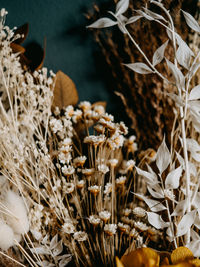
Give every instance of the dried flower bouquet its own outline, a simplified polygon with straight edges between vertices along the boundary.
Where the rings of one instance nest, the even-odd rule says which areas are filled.
[[[61,72],[48,74],[46,67],[32,72],[20,62],[21,51],[13,51],[12,43],[22,36],[5,26],[6,11],[2,8],[0,20],[0,141],[1,186],[0,197],[0,262],[1,266],[86,266],[96,266],[100,265],[111,266],[156,266],[174,264],[188,264],[179,266],[199,266],[198,260],[192,257],[200,257],[199,220],[199,155],[200,147],[198,143],[199,135],[199,86],[192,87],[194,76],[199,66],[198,57],[182,39],[175,29],[173,21],[168,11],[160,1],[151,1],[151,5],[155,5],[161,9],[164,14],[156,14],[146,7],[142,10],[137,10],[137,15],[128,19],[124,15],[129,6],[129,0],[120,0],[117,4],[115,14],[110,12],[115,19],[103,18],[94,23],[91,27],[106,27],[116,25],[127,35],[142,54],[147,64],[140,62],[125,65],[138,73],[156,73],[174,88],[174,93],[163,92],[174,101],[174,122],[171,135],[171,143],[166,145],[165,138],[156,153],[152,148],[144,152],[137,151],[135,136],[125,137],[129,131],[123,122],[115,123],[112,115],[105,113],[105,103],[92,104],[86,101],[80,103],[77,108],[73,107],[78,99],[76,90],[72,81]],[[166,29],[169,39],[155,51],[152,61],[146,56],[129,33],[127,24],[143,18],[154,20]],[[169,42],[174,46],[174,63],[166,59],[167,65],[174,79],[169,80],[156,69],[162,61]],[[191,15],[183,11],[187,24],[193,29],[200,33],[200,26]],[[62,97],[63,93],[71,95],[72,99]],[[162,249],[173,253],[169,256],[168,252],[161,253]],[[186,255],[180,257],[181,253]]]

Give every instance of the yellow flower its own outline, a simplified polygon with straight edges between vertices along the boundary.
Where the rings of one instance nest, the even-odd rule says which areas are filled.
[[[167,266],[176,267],[200,267],[200,260],[198,259],[194,259],[193,253],[187,248],[185,247],[178,247],[178,248],[174,250],[171,254],[163,252],[158,252],[150,248],[140,248],[133,251],[127,254],[122,256],[123,257],[119,260],[116,256],[116,263],[117,267],[169,267]]]

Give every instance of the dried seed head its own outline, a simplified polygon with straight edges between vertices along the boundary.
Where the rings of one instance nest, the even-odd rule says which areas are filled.
[[[86,232],[82,231],[77,231],[79,232],[74,233],[74,239],[78,241],[78,242],[82,242],[87,240],[88,236]]]
[[[89,217],[89,221],[92,225],[96,226],[101,222],[100,218],[96,215],[92,215]]]
[[[103,223],[105,223],[110,219],[111,215],[111,213],[109,211],[103,210],[105,211],[101,211],[99,214],[100,219],[105,222]]]
[[[130,226],[128,224],[124,224],[120,222],[118,224],[118,228],[120,232],[128,234],[126,233],[129,233],[130,229]]]
[[[145,217],[146,216],[146,212],[143,208],[139,207],[135,207],[133,210],[133,214],[139,218]]]
[[[117,225],[115,224],[106,224],[104,227],[104,232],[109,236],[111,236],[115,234],[117,229]]]
[[[93,185],[95,186],[92,186],[88,187],[88,190],[95,196],[100,192],[101,188],[101,186]]]

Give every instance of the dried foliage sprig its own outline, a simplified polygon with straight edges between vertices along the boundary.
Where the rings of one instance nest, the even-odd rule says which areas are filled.
[[[198,174],[199,169],[198,164],[199,160],[197,156],[199,144],[193,137],[193,131],[199,132],[199,86],[191,88],[191,81],[200,65],[198,61],[199,53],[195,54],[183,40],[175,28],[173,20],[169,12],[161,1],[150,1],[150,4],[159,8],[163,13],[156,13],[146,7],[141,10],[136,10],[136,15],[128,18],[124,15],[129,6],[129,0],[122,0],[117,3],[115,13],[109,12],[115,19],[101,18],[88,27],[96,28],[109,27],[117,25],[122,32],[129,37],[131,41],[144,58],[145,63],[140,62],[124,64],[129,68],[138,73],[143,74],[148,74],[152,73],[156,74],[165,82],[174,86],[176,90],[172,93],[167,91],[166,95],[174,101],[176,109],[175,113],[179,115],[176,118],[176,132],[172,131],[171,138],[172,142],[171,151],[168,150],[164,139],[158,150],[156,158],[156,170],[151,169],[148,165],[148,171],[137,169],[138,174],[144,177],[146,181],[149,193],[153,199],[150,199],[145,196],[139,195],[149,207],[151,211],[147,212],[148,220],[156,229],[163,229],[167,228],[166,233],[169,239],[174,242],[175,247],[183,243],[192,249],[195,255],[199,256],[198,242],[199,228],[195,221],[199,221],[198,208],[195,203],[199,191]],[[146,55],[138,44],[134,37],[129,33],[128,24],[133,23],[142,18],[156,22],[166,30],[166,34],[169,39],[156,50],[153,55],[151,60]],[[199,33],[200,27],[198,23],[189,13],[182,11],[188,26],[193,30]],[[170,79],[160,72],[156,65],[161,63],[164,58],[170,71],[173,79]],[[171,42],[174,52],[174,58],[173,63],[164,56],[168,42]],[[195,171],[197,187],[192,185],[193,174],[191,168]],[[156,199],[163,199],[162,203],[154,199]],[[167,211],[166,217],[164,213],[163,210]],[[154,206],[150,203],[156,201]],[[184,242],[181,236],[185,236]],[[189,229],[193,226],[193,230]]]
[[[111,31],[107,29],[103,31],[98,30],[92,30],[96,40],[99,45],[113,77],[112,81],[108,86],[113,90],[117,91],[117,95],[121,97],[122,101],[126,108],[127,115],[131,118],[132,127],[136,133],[137,139],[141,147],[146,148],[152,147],[157,149],[163,138],[164,132],[167,140],[170,140],[170,134],[173,123],[173,104],[170,98],[163,97],[163,93],[165,86],[173,93],[173,87],[165,84],[158,76],[153,74],[143,77],[139,74],[131,71],[121,64],[125,61],[130,61],[135,62],[144,60],[142,56],[130,43],[131,42],[127,35],[123,35],[123,33],[116,30]],[[127,25],[128,29],[148,58],[150,58],[155,50],[163,43],[167,40],[165,29],[151,20],[139,19],[134,23]],[[188,10],[193,13],[197,6],[197,1],[165,1],[166,8],[170,10],[173,18],[174,18],[177,31],[183,33],[182,37],[184,41],[188,36],[188,30],[179,11],[181,9]],[[103,4],[98,6],[94,5],[94,11],[89,13],[87,17],[90,23],[101,16],[107,13]],[[133,10],[140,10],[144,7],[149,6],[149,1],[130,1],[129,8],[126,14],[130,15]],[[170,74],[166,64],[158,64],[158,70],[170,78]],[[168,48],[165,53],[168,59],[172,60],[174,55],[171,43],[169,43]],[[157,7],[151,6],[153,12],[157,11]],[[156,129],[153,136],[151,132],[151,128]],[[112,8],[112,0],[109,7]]]

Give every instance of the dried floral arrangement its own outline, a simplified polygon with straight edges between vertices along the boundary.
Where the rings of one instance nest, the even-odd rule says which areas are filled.
[[[165,86],[169,87],[161,78],[154,74],[143,77],[139,74],[131,71],[121,63],[132,61],[131,62],[143,61],[143,57],[135,47],[131,45],[131,42],[127,35],[124,34],[116,29],[107,29],[103,31],[99,30],[92,30],[94,37],[100,48],[101,53],[103,54],[102,61],[105,60],[109,74],[113,78],[108,87],[116,93],[121,99],[125,107],[127,115],[130,119],[130,126],[136,134],[137,140],[141,148],[146,149],[150,147],[157,149],[162,141],[164,135],[169,138],[173,123],[173,104],[169,98],[163,97],[163,90],[165,90]],[[141,19],[128,26],[130,34],[136,39],[141,48],[149,58],[157,48],[167,40],[165,29],[154,21],[146,19],[146,20]],[[166,8],[170,11],[176,26],[177,32],[182,34],[182,39],[188,41],[188,36],[193,33],[186,25],[180,10],[181,9],[185,10],[193,15],[198,11],[198,1],[182,0],[178,1],[168,0],[164,2]],[[113,9],[114,3],[118,2],[114,0],[104,4],[94,5],[93,10],[89,11],[87,15],[88,23],[93,23],[91,22],[106,14],[108,8]],[[131,15],[132,10],[139,10],[149,5],[149,1],[134,0],[130,0],[128,14]],[[171,78],[166,63],[158,66],[159,71],[165,73],[166,77]],[[170,42],[166,52],[169,60],[172,60],[174,56]],[[156,7],[152,6],[151,9],[155,12],[161,12]],[[154,135],[150,132],[152,128],[155,129]],[[195,40],[192,35],[191,42]]]
[[[128,130],[123,122],[115,122],[113,116],[105,112],[105,103],[90,103],[86,101],[80,102],[77,107],[78,95],[74,84],[69,77],[60,71],[56,74],[44,68],[32,72],[27,64],[20,62],[23,51],[13,51],[12,44],[23,35],[5,26],[6,10],[2,9],[0,13],[0,93],[0,159],[1,173],[0,182],[1,186],[0,197],[0,266],[101,266],[134,267],[147,266],[151,267],[164,266],[199,266],[200,248],[199,231],[200,227],[199,206],[199,167],[200,157],[199,132],[200,128],[199,115],[200,86],[195,83],[199,80],[195,76],[200,65],[198,57],[200,53],[192,50],[176,31],[172,17],[161,1],[150,0],[150,6],[135,12],[139,13],[128,18],[124,14],[129,9],[129,0],[120,0],[117,4],[115,13],[109,12],[114,18],[101,18],[88,27],[101,28],[117,25],[122,32],[127,35],[146,61],[127,64],[124,66],[141,74],[155,73],[169,85],[169,91],[163,92],[166,98],[170,98],[173,104],[174,117],[171,134],[170,143],[166,143],[164,138],[157,151],[150,149],[139,151],[135,136],[127,136]],[[146,56],[129,32],[129,24],[145,18],[154,21],[166,29],[167,40],[154,52],[151,60]],[[199,33],[200,27],[198,23],[189,13],[182,11],[188,26]],[[157,68],[165,60],[171,75],[170,79]],[[170,43],[174,53],[173,62],[165,57],[166,51]],[[162,15],[151,10],[151,6],[156,6]]]

